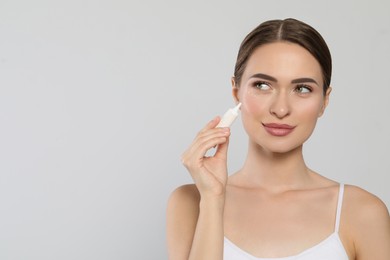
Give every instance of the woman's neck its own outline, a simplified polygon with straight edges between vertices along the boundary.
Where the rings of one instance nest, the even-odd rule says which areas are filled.
[[[304,161],[302,151],[302,145],[286,153],[276,153],[268,151],[255,144],[250,144],[248,148],[248,153],[247,158],[242,169],[238,172],[237,177],[240,176],[239,181],[242,185],[267,189],[275,192],[292,189],[297,189],[301,188],[310,181],[310,171],[307,167]]]

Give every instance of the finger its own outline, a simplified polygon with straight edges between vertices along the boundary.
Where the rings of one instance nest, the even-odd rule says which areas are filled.
[[[227,158],[227,154],[229,143],[229,137],[227,137],[225,142],[222,143],[218,145],[216,152],[214,156],[214,157],[222,160],[226,160]]]
[[[214,138],[224,136],[228,136],[230,133],[230,129],[228,128],[215,128],[199,133],[195,138],[190,146],[189,150],[198,149],[199,145],[200,145]]]
[[[213,147],[225,143],[228,136],[228,133],[219,133],[219,134],[211,136],[212,137],[205,138],[202,141],[200,140],[193,145],[183,154],[182,159],[182,163],[187,167],[198,167],[204,157],[209,149]]]
[[[225,139],[230,133],[230,128],[216,128],[221,119],[218,115],[208,123],[197,135],[188,149],[182,154],[181,159],[182,164],[186,165],[191,164],[191,160],[196,159],[194,160],[199,160],[199,158],[203,158],[209,149],[216,146],[221,143],[225,142],[227,140]]]
[[[202,133],[208,130],[215,128],[217,126],[221,119],[219,116],[215,116],[217,117],[214,117],[211,121],[206,124],[204,128],[203,127],[199,133]]]

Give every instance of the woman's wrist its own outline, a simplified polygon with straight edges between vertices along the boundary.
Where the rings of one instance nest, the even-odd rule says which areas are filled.
[[[200,203],[200,210],[208,210],[206,211],[213,210],[219,210],[223,211],[225,203],[225,193],[218,195],[207,195],[201,196]]]

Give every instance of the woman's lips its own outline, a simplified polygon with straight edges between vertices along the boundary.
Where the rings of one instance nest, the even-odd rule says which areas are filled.
[[[270,134],[274,136],[285,136],[289,134],[294,130],[295,126],[290,126],[292,125],[284,124],[270,123],[268,124],[263,124],[264,127],[266,131]]]

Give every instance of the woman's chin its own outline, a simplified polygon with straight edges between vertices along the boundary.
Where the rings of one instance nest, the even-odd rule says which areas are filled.
[[[288,154],[301,150],[302,146],[301,144],[297,144],[293,145],[291,144],[283,143],[277,144],[279,143],[274,143],[272,144],[257,144],[258,149],[262,151],[262,153],[269,154],[279,155]]]

